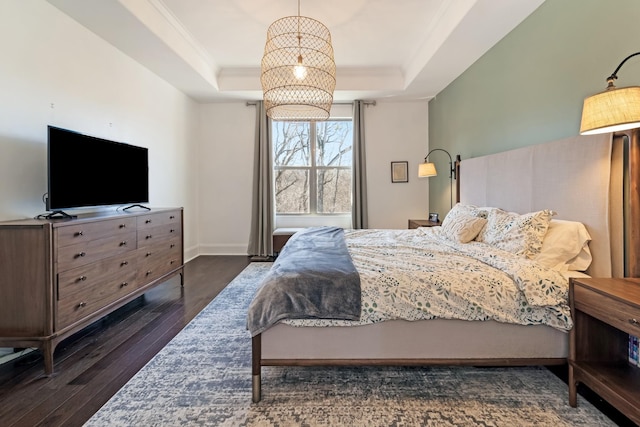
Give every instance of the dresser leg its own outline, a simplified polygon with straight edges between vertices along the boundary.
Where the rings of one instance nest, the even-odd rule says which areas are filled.
[[[573,367],[569,364],[568,373],[568,377],[569,399],[569,403],[571,407],[577,407],[577,384],[575,380]]]
[[[53,373],[53,368],[54,364],[53,355],[55,348],[51,340],[46,340],[42,345],[41,350],[44,360],[44,371],[46,376],[51,376]]]

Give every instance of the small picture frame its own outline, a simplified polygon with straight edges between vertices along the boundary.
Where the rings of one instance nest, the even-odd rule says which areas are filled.
[[[429,214],[428,218],[430,222],[437,222],[439,221],[439,217],[438,213],[429,213]]]
[[[392,161],[391,164],[391,183],[408,183],[408,161]]]

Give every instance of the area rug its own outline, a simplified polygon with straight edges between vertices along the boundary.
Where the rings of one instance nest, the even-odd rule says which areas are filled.
[[[568,405],[567,385],[544,368],[402,367],[263,367],[263,400],[255,405],[251,400],[251,339],[246,327],[246,311],[255,291],[272,263],[253,263],[242,272],[195,318],[88,421],[86,426],[510,426],[614,426],[609,419],[580,396],[577,409]]]

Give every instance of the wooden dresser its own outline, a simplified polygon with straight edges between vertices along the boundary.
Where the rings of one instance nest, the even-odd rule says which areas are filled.
[[[53,355],[55,348],[60,341],[139,296],[152,287],[177,274],[183,275],[183,208],[167,208],[140,212],[115,212],[86,214],[74,219],[38,220],[21,220],[0,222],[0,347],[37,347],[43,352],[45,373],[53,373]]]

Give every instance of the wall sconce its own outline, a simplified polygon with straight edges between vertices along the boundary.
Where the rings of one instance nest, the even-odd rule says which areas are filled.
[[[453,205],[453,181],[456,177],[456,172],[454,166],[453,160],[450,154],[446,150],[442,149],[434,149],[429,151],[427,155],[424,159],[424,162],[419,165],[418,176],[420,178],[428,177],[437,176],[437,171],[434,163],[428,162],[428,158],[433,152],[438,151],[442,151],[448,155],[449,159],[449,167],[450,189],[450,194],[451,208]]]
[[[616,88],[613,82],[617,77],[617,73],[626,61],[640,53],[636,52],[624,59],[607,79],[608,84],[606,90],[585,99],[583,107],[580,134],[587,135],[627,130],[640,127],[640,87],[636,86]]]

